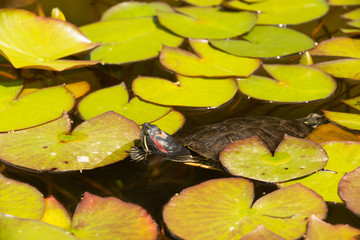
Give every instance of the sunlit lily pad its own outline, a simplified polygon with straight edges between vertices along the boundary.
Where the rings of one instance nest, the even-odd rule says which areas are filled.
[[[323,111],[326,117],[327,118],[331,121],[344,127],[355,130],[360,130],[360,114],[348,113],[339,112],[327,111],[323,110],[325,111]]]
[[[167,133],[171,135],[178,131],[185,123],[186,120],[184,115],[178,111],[174,110],[171,110],[171,111],[159,119],[156,120],[150,123],[157,126],[161,129]]]
[[[306,234],[306,240],[315,240],[344,239],[356,239],[356,237],[360,236],[360,230],[352,227],[348,225],[339,224],[337,225],[332,225],[323,221],[322,221],[315,216],[311,216]]]
[[[62,204],[61,204],[52,196],[50,196],[45,199],[45,210],[44,214],[41,219],[41,221],[48,223],[52,225],[57,226],[64,229],[70,229],[71,227],[71,219],[69,214]]]
[[[338,6],[353,5],[360,5],[360,1],[358,0],[329,0],[329,4],[334,6]]]
[[[336,37],[320,42],[314,49],[310,50],[311,55],[330,56],[360,58],[360,39],[356,39],[347,37]]]
[[[212,6],[221,4],[224,1],[222,0],[182,0],[184,1],[191,4],[199,6]]]
[[[235,95],[238,90],[236,82],[232,79],[216,79],[192,78],[178,75],[178,82],[174,82],[164,79],[152,77],[139,77],[135,79],[132,85],[132,89],[135,94],[145,100],[159,104],[171,106],[203,107],[217,107],[227,102]]]
[[[266,71],[272,78],[254,75],[247,78],[237,78],[240,91],[251,97],[265,100],[283,102],[305,102],[327,98],[332,95],[336,88],[336,83],[330,76],[319,70],[310,66],[298,65],[262,65]]]
[[[284,138],[277,148],[273,155],[263,142],[256,136],[250,138],[237,141],[227,146],[220,154],[219,158],[223,166],[233,175],[254,179],[267,182],[281,182],[307,175],[316,171],[324,167],[328,158],[321,146],[310,141],[285,135]]]
[[[249,233],[245,235],[240,239],[243,240],[255,240],[253,239],[260,240],[284,240],[286,239],[272,232],[266,228],[262,225],[259,225],[256,229]]]
[[[139,239],[146,240],[157,239],[157,226],[149,214],[144,209],[137,205],[125,202],[113,197],[102,198],[89,193],[85,193],[84,197],[77,207],[73,217],[73,227],[72,231],[77,239],[92,240],[96,240],[100,239],[104,240],[125,239]]]
[[[22,129],[38,125],[55,119],[61,116],[64,111],[69,111],[73,108],[75,101],[73,96],[64,86],[60,86],[45,88],[17,98],[17,94],[21,91],[22,85],[18,80],[14,82],[6,82],[0,83],[0,132],[11,131],[11,130]]]
[[[44,213],[45,207],[43,196],[39,191],[30,185],[6,178],[0,174],[0,212],[6,214],[16,216],[21,218],[40,219]],[[2,222],[0,218],[0,237],[3,230]],[[8,239],[6,238],[0,238],[1,239]]]
[[[307,221],[311,215],[315,215],[321,218],[325,217],[327,210],[326,204],[319,195],[299,184],[275,191],[262,197],[252,204],[254,196],[253,184],[248,180],[240,178],[224,178],[211,180],[202,183],[185,189],[181,193],[174,196],[165,206],[163,212],[163,217],[166,225],[173,234],[183,239],[239,239],[246,234],[256,229],[258,225],[262,225],[271,231],[287,239],[295,239],[301,237],[305,232]]]
[[[341,15],[344,18],[352,20],[360,19],[360,9],[358,9],[360,8],[356,9]],[[360,5],[360,0],[359,3]]]
[[[267,24],[271,25],[284,24],[298,24],[310,21],[319,18],[327,13],[329,7],[326,0],[294,0],[290,1],[286,0],[272,0],[260,1],[253,3],[251,2],[247,3],[244,1],[236,0],[231,0],[225,4],[233,8],[253,11],[260,12],[259,17],[257,24]]]
[[[63,60],[59,59],[73,54],[91,49],[98,45],[92,43],[77,27],[67,22],[52,18],[38,17],[33,13],[28,11],[17,9],[0,9],[0,31],[1,35],[0,44],[0,53],[4,55],[16,68],[22,68],[26,67],[46,69],[60,71],[71,68],[88,66],[96,64],[98,61],[89,61]]]
[[[311,140],[312,141],[319,143],[330,141],[360,141],[360,140],[359,136],[336,125],[331,123],[327,123],[319,126],[312,131],[306,138]]]
[[[330,142],[322,144],[323,147],[326,151],[329,157],[329,159],[324,169],[301,179],[290,181],[283,183],[279,184],[280,187],[288,186],[296,183],[300,183],[309,188],[312,189],[322,196],[326,201],[337,202],[342,202],[338,194],[338,186],[341,179],[346,173],[352,171],[360,165],[360,142],[354,142],[346,141],[342,142],[341,141],[337,142]]]
[[[359,203],[360,193],[360,168],[356,168],[355,170],[344,175],[339,184],[339,194],[342,200],[346,202],[346,206],[352,211],[357,214],[360,215],[360,207]]]
[[[353,98],[342,100],[342,102],[360,111],[360,96],[358,96]]]
[[[248,12],[233,12],[221,10],[218,8],[190,7],[183,7],[179,8],[175,8],[177,12],[162,11],[158,11],[158,17],[161,24],[175,33],[181,36],[189,38],[212,39],[220,39],[238,36],[247,32],[255,25],[257,19],[256,14]]]
[[[0,134],[0,158],[10,164],[26,168],[42,171],[60,171],[90,169],[110,164],[124,159],[127,155],[126,151],[130,150],[133,140],[140,138],[140,130],[136,123],[114,112],[108,112],[82,123],[71,132],[71,126],[69,117],[65,114],[60,118],[52,122],[37,127],[24,130]],[[112,154],[116,154],[116,157],[111,157]]]
[[[333,76],[339,78],[345,78],[349,79],[360,80],[360,77],[358,69],[360,69],[360,59],[342,59],[338,60],[329,61],[318,63],[314,66]]]
[[[134,121],[138,124],[142,124],[145,122],[150,122],[160,118],[169,112],[172,108],[157,105],[146,102],[141,100],[137,97],[132,98],[129,102],[129,95],[125,83],[121,83],[121,84],[99,90],[88,95],[78,104],[78,108],[79,112],[84,119],[89,119],[109,111],[113,111],[122,115]]]
[[[283,28],[271,26],[255,26],[250,32],[241,37],[246,40],[212,40],[211,44],[220,49],[227,52],[238,56],[257,57],[265,58],[282,56],[300,52],[306,50],[313,48],[315,44],[313,40],[304,34],[288,28]]]
[[[261,62],[257,59],[237,57],[215,49],[210,46],[209,45],[207,40],[198,40],[190,39],[189,42],[196,54],[178,48],[164,47],[160,56],[160,60],[163,65],[169,69],[179,74],[189,76],[223,77],[232,76],[248,76],[252,73],[259,67]]]

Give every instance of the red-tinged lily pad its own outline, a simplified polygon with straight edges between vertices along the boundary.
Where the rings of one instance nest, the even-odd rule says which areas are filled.
[[[125,239],[139,239],[144,240],[157,239],[157,225],[148,213],[144,209],[137,205],[125,202],[113,197],[103,198],[89,193],[85,193],[84,197],[77,207],[73,217],[73,226],[72,231],[77,239],[92,240],[96,240],[100,239],[104,240]]]
[[[331,123],[327,123],[319,126],[312,131],[306,138],[318,143],[321,143],[331,141],[360,141],[360,140],[359,136],[353,133],[354,132],[347,131],[343,128]]]
[[[280,182],[290,180],[310,174],[324,167],[328,158],[324,149],[319,145],[310,141],[285,135],[283,140],[278,146],[274,154],[272,154],[265,144],[261,141],[259,137],[255,136],[251,138],[240,140],[233,143],[224,148],[224,150],[220,152],[219,158],[222,164],[231,175],[239,176],[267,182]]]
[[[145,122],[150,122],[160,118],[168,113],[171,109],[170,107],[166,107],[157,105],[143,101],[137,97],[135,97],[129,100],[129,95],[125,83],[121,83],[121,84],[114,86],[98,90],[88,95],[78,104],[78,108],[79,112],[84,119],[89,119],[93,117],[97,116],[109,111],[113,111],[122,115],[134,121],[138,124],[142,124]]]
[[[14,217],[6,214],[0,213],[0,239],[13,240],[49,240],[47,239],[56,240],[78,240],[75,237],[65,230],[38,220]]]
[[[43,196],[39,191],[30,185],[7,178],[0,174],[0,212],[9,216],[11,215],[22,218],[36,219],[40,219],[44,212],[45,206]],[[2,222],[0,218],[0,237],[3,230]],[[8,239],[6,238],[0,238],[1,239]]]
[[[248,12],[235,12],[221,10],[220,8],[188,7],[183,7],[179,8],[175,8],[177,12],[162,11],[158,11],[157,15],[161,24],[173,32],[181,36],[189,38],[210,39],[220,39],[233,37],[241,35],[251,30],[251,28],[255,25],[257,18],[256,14]]]
[[[259,17],[257,24],[267,24],[271,25],[284,24],[298,24],[306,22],[319,18],[327,13],[329,7],[326,0],[294,0],[290,1],[284,0],[278,0],[256,1],[258,2],[248,1],[232,0],[225,3],[225,5],[233,8],[254,11],[260,13],[258,19]]]
[[[110,164],[121,160],[125,158],[132,145],[134,140],[140,138],[140,131],[138,125],[134,122],[114,112],[108,112],[82,123],[72,131],[70,120],[67,114],[56,120],[46,124],[33,128],[12,132],[0,134],[0,158],[4,161],[17,166],[42,171],[62,171],[90,169]]]
[[[339,183],[342,177],[348,172],[352,171],[360,165],[360,142],[354,142],[346,141],[342,142],[340,141],[338,142],[330,142],[322,144],[328,155],[329,159],[324,169],[306,177],[296,180],[294,180],[278,184],[281,187],[285,187],[293,184],[300,183],[309,188],[315,191],[323,197],[326,201],[333,202],[342,202],[338,194],[338,189]]]
[[[284,102],[307,102],[326,98],[332,95],[336,88],[336,82],[328,75],[322,71],[310,66],[298,65],[262,65],[266,71],[272,78],[254,75],[247,78],[238,78],[239,90],[250,97],[271,101]]]
[[[172,106],[201,107],[217,107],[231,100],[238,90],[236,82],[232,79],[218,79],[194,78],[178,75],[178,82],[175,83],[165,79],[152,77],[143,77],[141,76],[135,79],[132,85],[132,89],[135,94],[144,100],[163,105]]]
[[[253,184],[248,180],[240,178],[225,178],[210,180],[202,183],[185,189],[180,194],[174,195],[164,208],[163,212],[163,216],[165,223],[170,231],[175,235],[183,239],[239,239],[243,236],[254,230],[260,225],[262,225],[271,231],[287,239],[295,239],[300,237],[305,233],[307,221],[311,215],[315,215],[321,218],[325,217],[327,210],[326,204],[319,195],[299,184],[283,189],[275,191],[259,199],[253,204],[254,193]]]
[[[16,68],[23,68],[25,67],[46,69],[60,71],[71,68],[88,66],[96,64],[98,61],[89,61],[65,60],[59,59],[70,55],[91,49],[97,46],[90,41],[77,27],[67,22],[52,18],[40,17],[31,12],[18,9],[0,9],[0,31],[1,35],[0,44],[0,53],[4,55]]]
[[[315,240],[344,239],[358,239],[356,238],[360,236],[360,230],[349,226],[340,224],[338,225],[332,225],[323,221],[319,219],[315,216],[311,216],[308,226],[305,239],[308,240]]]
[[[352,58],[360,58],[360,40],[358,39],[351,38],[347,37],[336,37],[320,42],[314,49],[310,50],[310,55],[331,56],[345,57]]]
[[[256,229],[249,233],[243,236],[240,240],[279,240],[284,240],[286,239],[272,232],[266,228],[262,225],[259,225]]]
[[[283,28],[271,26],[255,26],[250,32],[242,37],[245,40],[212,40],[211,44],[220,49],[231,54],[239,56],[253,57],[268,58],[289,55],[313,48],[315,44],[313,40],[304,34],[288,28]]]
[[[45,222],[52,225],[65,229],[70,229],[71,227],[71,218],[69,214],[62,204],[61,204],[52,196],[50,196],[45,199],[45,210],[44,214],[41,219],[41,221]]]
[[[329,61],[318,63],[314,66],[335,77],[340,78],[345,78],[349,79],[360,80],[360,77],[358,69],[360,69],[360,59],[342,59],[338,60]]]
[[[6,82],[0,83],[0,132],[8,131],[27,128],[39,125],[55,119],[61,116],[64,111],[69,111],[73,108],[75,101],[74,97],[64,86],[60,86],[45,88],[31,93],[18,98],[17,97],[21,90],[23,85],[18,81],[13,82]]]
[[[237,57],[218,50],[210,46],[207,40],[200,40],[190,39],[189,42],[196,54],[178,48],[164,47],[160,55],[160,61],[165,67],[179,74],[189,76],[221,77],[240,76],[248,76],[256,70],[260,65],[261,61],[257,59]]]
[[[360,130],[360,114],[348,113],[339,112],[327,111],[323,110],[324,114],[329,120],[333,122],[349,129],[358,130]]]
[[[219,5],[224,1],[222,0],[182,0],[184,1],[191,4],[198,6],[212,6]]]
[[[360,168],[356,168],[355,170],[344,175],[339,184],[339,194],[341,198],[346,204],[347,208],[348,208],[355,213],[359,215],[360,215],[360,207],[359,203],[360,193]]]

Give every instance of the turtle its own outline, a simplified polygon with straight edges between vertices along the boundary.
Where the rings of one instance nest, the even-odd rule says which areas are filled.
[[[271,152],[273,153],[285,134],[295,137],[302,138],[306,137],[321,120],[321,116],[317,115],[310,115],[306,118],[293,120],[282,119],[277,117],[267,116],[240,117],[228,119],[224,121],[200,126],[194,128],[187,131],[181,131],[172,136],[162,130],[158,126],[148,123],[144,123],[142,127],[141,144],[130,151],[130,156],[132,160],[137,161],[144,160],[150,155],[161,155],[164,159],[212,169],[223,169],[219,160],[218,161],[219,154],[228,144],[243,139],[252,137],[256,135],[262,140]]]

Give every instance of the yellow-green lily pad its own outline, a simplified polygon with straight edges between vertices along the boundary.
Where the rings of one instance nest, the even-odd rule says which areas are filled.
[[[262,65],[266,71],[272,78],[254,75],[247,78],[238,78],[239,90],[250,97],[271,101],[284,102],[307,102],[326,98],[332,95],[336,88],[336,82],[328,75],[320,70],[317,69],[310,66],[298,65]]]
[[[200,40],[190,39],[189,42],[196,54],[178,48],[164,47],[160,55],[160,61],[165,67],[179,74],[189,76],[221,77],[236,76],[248,76],[256,70],[260,65],[261,61],[258,59],[244,58],[231,55],[218,50],[210,46],[207,40]]]
[[[171,111],[159,119],[156,120],[150,123],[157,126],[165,132],[171,135],[178,131],[184,125],[186,120],[184,115],[180,112],[173,109]]]
[[[310,55],[331,56],[345,57],[352,58],[360,58],[360,39],[356,39],[347,37],[335,37],[330,39],[323,41],[310,51]]]
[[[288,28],[283,28],[271,26],[255,26],[250,32],[242,37],[245,40],[234,40],[230,39],[224,40],[211,40],[211,44],[220,49],[231,54],[239,56],[253,57],[268,58],[289,55],[313,48],[315,44],[313,40],[304,34]]]
[[[41,219],[41,221],[45,222],[58,227],[65,229],[70,229],[71,227],[71,218],[69,214],[62,204],[61,204],[52,196],[48,196],[50,197],[45,198],[45,211]]]
[[[201,107],[217,107],[231,100],[238,90],[236,82],[232,79],[216,79],[194,78],[178,75],[178,82],[172,82],[168,80],[154,77],[143,77],[141,76],[135,79],[132,85],[132,89],[135,94],[144,100],[163,105],[172,106]]]
[[[325,116],[331,121],[344,127],[355,130],[360,130],[360,114],[349,113],[337,112],[331,111],[327,111],[323,110]]]
[[[274,233],[266,228],[262,225],[259,225],[256,229],[249,233],[243,236],[240,240],[255,240],[253,239],[260,240],[284,240],[286,239]]]
[[[259,13],[257,24],[267,24],[271,25],[286,24],[298,24],[308,22],[315,19],[319,18],[327,13],[329,7],[326,0],[294,0],[290,1],[286,0],[270,0],[246,3],[248,2],[237,0],[232,0],[225,3],[225,5],[236,9],[240,9],[254,11]]]
[[[88,95],[78,104],[78,108],[79,112],[83,118],[87,120],[91,118],[102,114],[109,111],[113,111],[122,115],[134,121],[139,125],[145,122],[150,122],[160,118],[168,113],[171,109],[170,107],[166,107],[157,105],[143,101],[137,97],[132,98],[129,102],[129,97],[127,89],[125,83],[121,83],[121,84],[99,90],[92,93]]]
[[[349,99],[342,100],[342,102],[350,106],[351,107],[356,109],[360,111],[360,96],[359,96]]]
[[[182,0],[185,2],[189,3],[193,5],[200,6],[212,6],[219,5],[224,1],[222,0]]]
[[[210,180],[194,186],[187,188],[180,193],[172,197],[170,201],[166,204],[163,210],[163,219],[168,229],[176,236],[182,239],[238,239],[254,230],[260,225],[262,225],[276,234],[288,239],[296,239],[301,237],[305,232],[307,222],[311,215],[315,215],[321,219],[325,217],[327,210],[326,204],[319,195],[299,184],[275,191],[262,197],[253,203],[254,194],[253,185],[249,180],[240,178],[224,178]]]
[[[360,5],[360,1],[358,0],[329,0],[329,4],[333,6],[340,6],[355,5]]]
[[[162,11],[158,11],[158,17],[161,24],[173,32],[181,36],[189,38],[210,39],[220,39],[233,37],[241,35],[251,30],[251,29],[255,24],[257,19],[256,14],[248,12],[234,12],[222,10],[218,8],[190,7],[183,7],[179,8],[175,8],[177,12]]]
[[[52,18],[40,17],[31,12],[18,9],[0,9],[0,31],[1,35],[0,44],[0,53],[4,55],[16,68],[36,68],[60,71],[71,68],[88,66],[98,63],[98,61],[87,61],[67,60],[59,59],[70,55],[91,49],[97,46],[97,44],[93,44],[77,27],[67,22]]]
[[[360,59],[342,59],[338,60],[329,61],[318,63],[314,66],[335,77],[340,78],[345,78],[349,79],[360,80],[360,77],[358,69],[360,69]]]
[[[358,9],[360,8],[356,9],[341,15],[342,17],[347,19],[354,20],[360,19],[360,9]],[[360,5],[360,0],[359,3]]]
[[[136,123],[114,112],[108,112],[82,123],[72,131],[69,117],[65,114],[60,118],[56,120],[40,126],[24,130],[0,134],[0,158],[4,161],[10,164],[39,171],[62,171],[90,169],[107,165],[122,160],[128,155],[126,151],[130,150],[134,140],[140,138],[140,129]]]
[[[360,169],[359,167],[354,170],[344,175],[339,184],[339,194],[342,200],[345,202],[348,209],[357,214],[360,215],[360,207],[359,203],[360,191]]]
[[[324,167],[328,158],[324,149],[319,145],[308,140],[292,137],[286,134],[273,155],[258,136],[237,141],[225,147],[220,153],[219,159],[224,167],[230,174],[267,182],[280,182],[289,180],[308,175]]]

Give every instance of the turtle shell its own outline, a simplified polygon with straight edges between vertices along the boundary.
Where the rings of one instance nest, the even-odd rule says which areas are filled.
[[[173,136],[178,143],[189,148],[207,159],[217,160],[220,152],[229,144],[235,141],[251,137],[256,135],[264,142],[271,152],[274,152],[276,148],[283,138],[284,134],[287,134],[296,137],[305,138],[313,129],[301,121],[281,119],[276,117],[264,116],[260,116],[258,117],[248,117],[232,118],[222,122],[205,125],[194,128],[187,132],[181,132]]]

